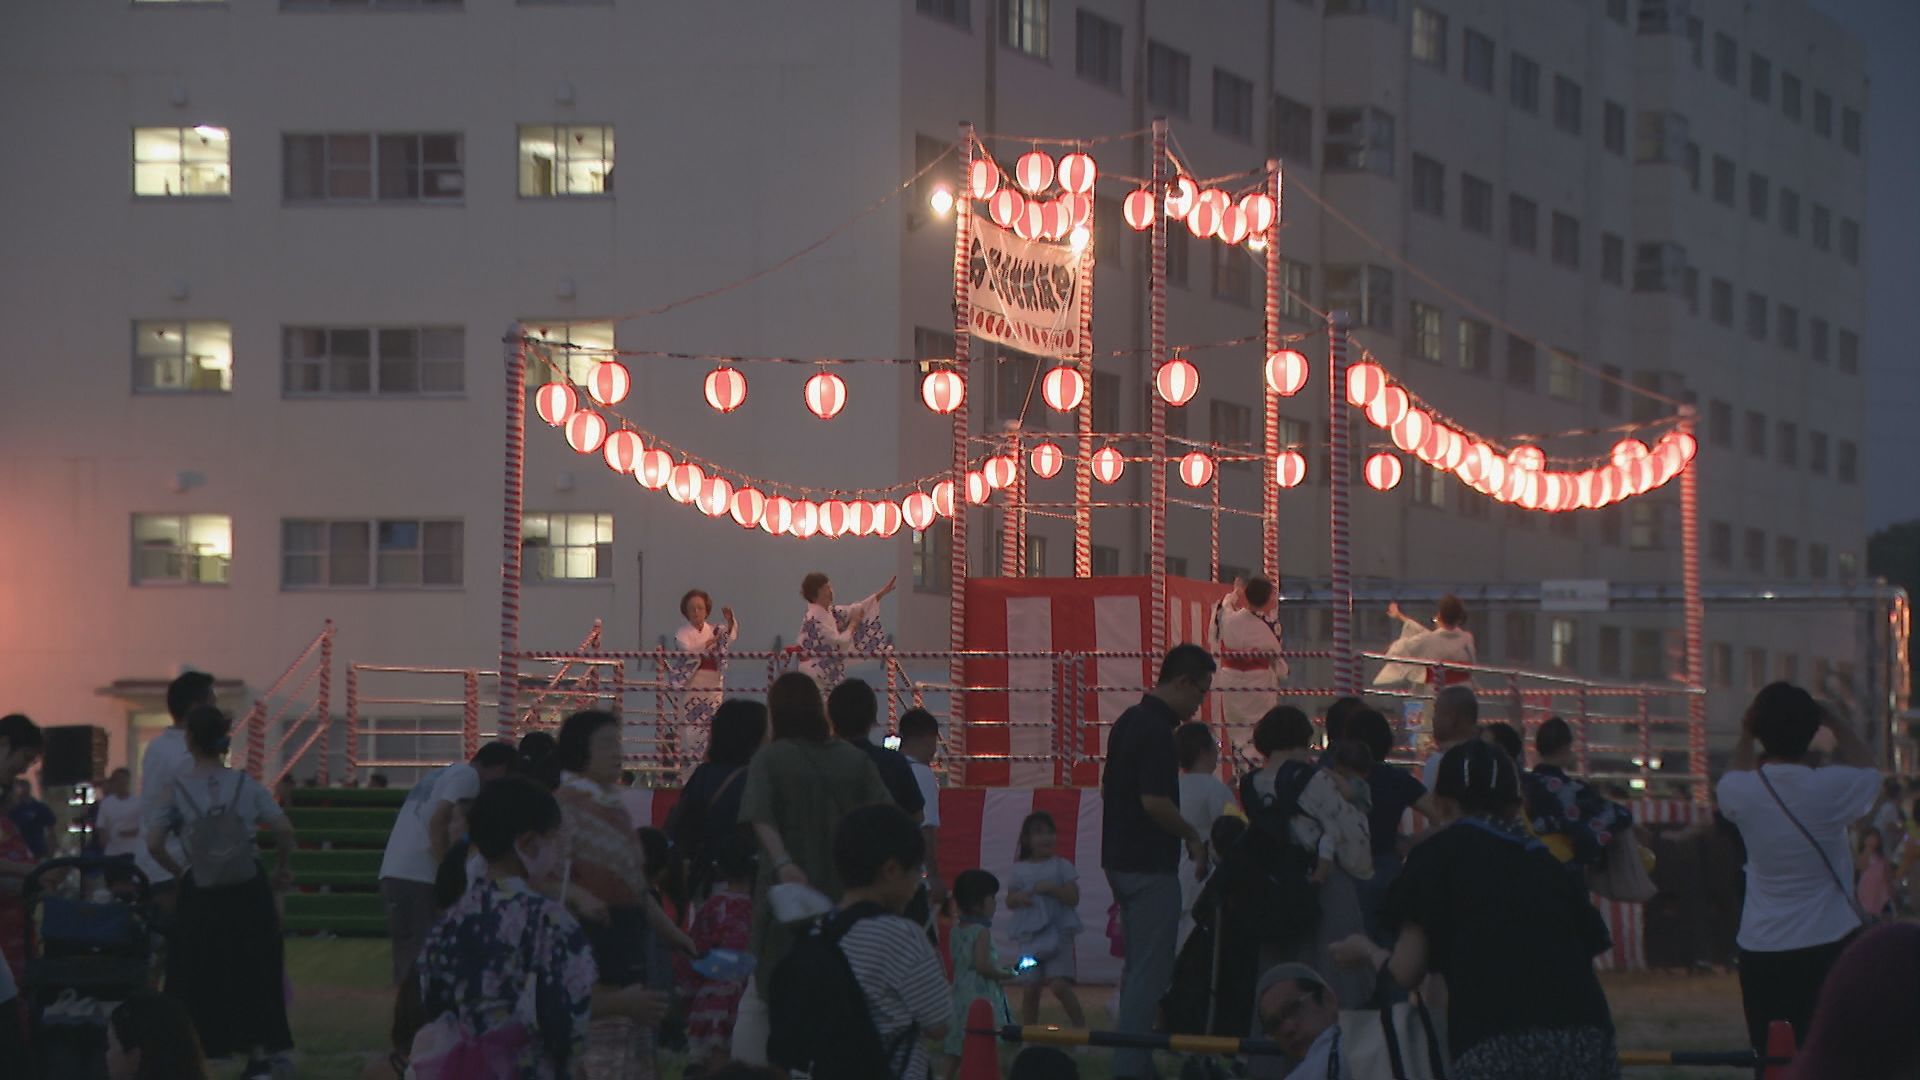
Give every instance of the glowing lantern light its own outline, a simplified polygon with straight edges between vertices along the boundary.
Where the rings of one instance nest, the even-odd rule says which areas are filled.
[[[931,523],[935,514],[933,500],[927,493],[916,491],[905,497],[900,506],[900,512],[906,524],[916,532],[925,530]]]
[[[630,474],[635,470],[644,451],[644,444],[639,434],[629,429],[607,435],[602,447],[602,453],[608,467],[621,474]]]
[[[1063,196],[1061,202],[1068,207],[1074,228],[1089,225],[1094,207],[1094,201],[1092,195],[1076,193]]]
[[[1518,469],[1515,474],[1521,479],[1520,491],[1515,501],[1526,510],[1538,510],[1544,505],[1546,493],[1545,477],[1539,472],[1527,469]]]
[[[1216,188],[1209,188],[1202,191],[1196,199],[1195,207],[1210,206],[1214,211],[1216,215],[1223,213],[1229,206],[1233,205],[1230,196],[1225,192]]]
[[[1279,350],[1269,355],[1265,370],[1266,385],[1270,391],[1285,397],[1293,396],[1305,387],[1310,371],[1310,366],[1306,357],[1299,350]]]
[[[1124,456],[1115,447],[1107,446],[1095,452],[1090,462],[1092,475],[1103,483],[1112,484],[1118,481],[1124,471],[1126,463]]]
[[[793,504],[792,519],[788,530],[790,534],[800,539],[809,539],[820,531],[820,518],[818,505],[809,500],[800,500]]]
[[[954,197],[950,188],[943,184],[935,187],[929,198],[929,207],[936,216],[943,217],[950,213],[954,204]]]
[[[617,404],[627,398],[631,385],[631,376],[625,365],[614,361],[597,362],[590,370],[586,383],[589,395],[599,404],[609,406]]]
[[[1573,494],[1573,486],[1572,477],[1567,474],[1555,472],[1540,474],[1541,497],[1540,502],[1541,508],[1551,512],[1559,512],[1568,508]]]
[[[1275,483],[1284,490],[1294,488],[1304,481],[1308,467],[1306,457],[1298,451],[1288,450],[1282,452],[1275,457]]]
[[[768,501],[765,495],[756,489],[749,487],[742,487],[734,493],[731,509],[731,515],[736,522],[744,528],[753,528],[758,525],[765,511]]]
[[[890,537],[896,534],[902,525],[903,515],[902,508],[891,501],[874,501],[871,506],[875,515],[875,519],[869,530],[869,535],[877,535],[883,537]]]
[[[1057,366],[1047,373],[1042,384],[1043,398],[1049,407],[1060,412],[1069,412],[1079,407],[1085,395],[1085,381],[1076,369],[1066,366]]]
[[[1204,487],[1212,480],[1215,470],[1214,460],[1206,453],[1199,451],[1193,451],[1182,456],[1178,464],[1179,476],[1188,486],[1196,488]]]
[[[1030,194],[1035,194],[1047,188],[1053,182],[1055,167],[1053,159],[1047,154],[1038,150],[1033,150],[1021,156],[1016,163],[1015,176],[1020,187]]]
[[[1097,178],[1097,168],[1093,158],[1088,154],[1081,152],[1075,152],[1062,156],[1058,165],[1057,174],[1061,187],[1069,192],[1080,193],[1090,192],[1094,188]]]
[[[1598,475],[1596,470],[1588,469],[1570,477],[1570,509],[1583,509],[1593,507],[1595,497],[1598,492]]]
[[[1692,434],[1685,432],[1678,432],[1672,436],[1675,445],[1680,449],[1683,465],[1691,462],[1697,454],[1697,440]]]
[[[1506,474],[1498,497],[1504,502],[1522,504],[1538,475],[1533,471],[1508,464]]]
[[[1246,218],[1249,232],[1254,235],[1265,234],[1274,224],[1276,208],[1273,199],[1268,194],[1256,192],[1243,197],[1238,206]]]
[[[1537,471],[1544,469],[1546,462],[1544,453],[1538,446],[1518,446],[1507,455],[1508,462],[1511,467],[1524,470]]]
[[[784,496],[774,496],[766,500],[758,525],[765,531],[773,535],[780,535],[790,531],[793,519],[793,502]]]
[[[1156,386],[1162,398],[1169,404],[1177,407],[1186,405],[1197,393],[1199,381],[1197,369],[1189,362],[1176,356],[1163,364],[1156,376]]]
[[[1152,227],[1153,221],[1153,206],[1151,193],[1144,187],[1129,193],[1124,200],[1122,208],[1123,216],[1128,225],[1136,231],[1145,231]]]
[[[1509,468],[1504,459],[1490,451],[1482,460],[1482,473],[1477,488],[1497,499],[1501,499],[1506,484]]]
[[[973,160],[969,170],[969,187],[973,198],[984,201],[992,198],[999,188],[1001,180],[1000,170],[990,158],[983,157]]]
[[[608,434],[608,424],[600,414],[590,409],[580,409],[566,419],[566,438],[571,447],[580,454],[589,454],[598,450]]]
[[[1198,196],[1198,187],[1190,178],[1182,176],[1175,179],[1165,197],[1165,210],[1168,217],[1177,220],[1184,218],[1194,206]]]
[[[928,374],[922,381],[921,395],[926,407],[937,414],[949,414],[958,409],[965,399],[965,382],[955,371],[937,370]]]
[[[1400,421],[1391,426],[1391,434],[1394,442],[1401,450],[1411,453],[1417,453],[1418,449],[1424,446],[1432,429],[1432,420],[1426,412],[1417,409],[1409,411]]]
[[[994,223],[1004,228],[1011,228],[1025,215],[1026,201],[1019,192],[1010,188],[1002,188],[989,199],[989,214]]]
[[[1411,399],[1404,389],[1396,385],[1389,385],[1383,392],[1376,396],[1366,409],[1367,418],[1378,427],[1388,430],[1407,415],[1411,408]]]
[[[966,474],[966,497],[968,502],[973,505],[983,505],[990,499],[993,489],[982,470],[969,470]]]
[[[1382,452],[1373,455],[1367,459],[1365,466],[1365,477],[1368,484],[1377,490],[1384,491],[1393,489],[1400,481],[1403,470],[1398,457],[1390,453]]]
[[[1371,404],[1374,399],[1384,393],[1389,381],[1383,368],[1372,362],[1363,362],[1350,366],[1347,375],[1347,400],[1354,406],[1364,408]]]
[[[1030,463],[1034,472],[1043,479],[1051,479],[1063,469],[1065,457],[1061,447],[1051,441],[1040,443],[1033,448],[1030,454]]]
[[[1464,435],[1450,428],[1439,427],[1442,444],[1438,464],[1449,471],[1456,471],[1466,454],[1468,445]]]
[[[727,514],[731,506],[734,492],[732,484],[723,477],[714,476],[703,479],[694,504],[708,516],[717,518]]]
[[[1070,249],[1076,253],[1083,252],[1092,240],[1091,230],[1085,226],[1077,226],[1069,233],[1069,241]]]
[[[1632,463],[1649,455],[1650,451],[1642,441],[1629,437],[1618,442],[1611,448],[1610,459],[1614,465],[1623,468],[1629,467]]]
[[[1217,234],[1224,243],[1236,245],[1244,241],[1250,233],[1245,213],[1238,207],[1230,205],[1220,212]]]
[[[844,408],[847,393],[844,381],[838,376],[829,372],[821,372],[809,378],[804,387],[805,402],[809,410],[822,420],[830,420]]]
[[[1002,490],[1012,485],[1018,475],[1019,465],[1017,458],[1012,455],[995,455],[987,459],[983,466],[984,479],[991,490]]]
[[[1486,473],[1488,462],[1494,459],[1491,450],[1484,442],[1476,442],[1464,447],[1452,470],[1469,486],[1477,486]]]
[[[1061,197],[1050,204],[1053,216],[1052,227],[1049,233],[1051,239],[1058,240],[1066,238],[1073,232],[1078,223],[1075,219],[1078,212],[1077,205],[1073,200],[1078,197],[1069,195]]]
[[[667,486],[667,492],[676,502],[687,503],[692,502],[700,492],[700,488],[706,477],[702,468],[698,465],[691,462],[685,462],[675,467],[670,474]]]
[[[1013,230],[1018,237],[1031,241],[1041,238],[1046,232],[1048,204],[1036,199],[1029,199],[1024,205],[1021,213],[1013,222]]]
[[[548,382],[540,387],[535,396],[536,409],[542,420],[551,426],[558,427],[564,424],[578,407],[578,397],[572,386],[559,382]]]
[[[670,478],[673,467],[673,460],[665,450],[653,449],[642,454],[634,473],[636,480],[641,486],[650,490],[657,490],[665,486]]]
[[[1221,224],[1221,210],[1210,201],[1202,199],[1194,204],[1185,217],[1185,222],[1191,233],[1197,238],[1204,239],[1214,236]]]
[[[932,490],[932,506],[938,516],[950,518],[954,516],[956,507],[955,482],[949,479],[935,484]]]
[[[818,515],[820,533],[830,539],[836,539],[848,532],[852,523],[848,503],[838,499],[830,499],[819,504]]]
[[[732,413],[743,404],[747,396],[747,381],[742,373],[732,367],[721,366],[710,372],[705,378],[704,387],[705,398],[710,407],[723,414]]]
[[[861,500],[853,500],[847,504],[847,533],[854,536],[867,536],[873,532],[878,519],[876,507],[882,504]]]

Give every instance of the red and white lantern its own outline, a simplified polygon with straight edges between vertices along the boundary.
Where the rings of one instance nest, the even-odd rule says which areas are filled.
[[[1395,454],[1381,452],[1372,455],[1366,460],[1364,472],[1367,484],[1377,490],[1384,491],[1393,489],[1400,481],[1403,470],[1400,460]]]
[[[1385,390],[1374,398],[1365,409],[1367,417],[1375,426],[1385,429],[1389,429],[1400,421],[1411,410],[1411,399],[1405,390],[1397,385],[1389,385]]]
[[[1276,212],[1274,201],[1268,194],[1256,192],[1246,195],[1241,199],[1239,207],[1246,218],[1249,233],[1256,236],[1265,233],[1273,226]]]
[[[731,506],[731,516],[741,527],[751,529],[759,524],[766,508],[768,500],[763,493],[751,487],[742,487],[734,493]]]
[[[1050,186],[1054,178],[1055,166],[1052,157],[1040,150],[1033,150],[1021,156],[1016,162],[1015,177],[1020,187],[1030,194],[1037,194]]]
[[[1474,442],[1464,447],[1460,459],[1455,465],[1454,470],[1461,480],[1471,486],[1477,486],[1486,474],[1491,463],[1498,460],[1488,445],[1483,442]]]
[[[883,537],[891,537],[898,532],[903,522],[903,512],[901,507],[891,501],[874,501],[871,506],[875,515],[874,522],[869,531],[869,535],[875,535]]]
[[[1037,199],[1029,199],[1024,204],[1020,215],[1014,220],[1012,228],[1017,237],[1030,241],[1040,239],[1045,233],[1047,222],[1047,204]]]
[[[1236,246],[1246,240],[1251,231],[1245,214],[1238,206],[1230,205],[1220,211],[1217,235],[1225,243]]]
[[[1191,363],[1180,357],[1174,357],[1162,365],[1156,376],[1156,386],[1161,396],[1168,404],[1178,407],[1186,405],[1197,393],[1199,382],[1198,371]]]
[[[949,414],[957,410],[965,400],[965,382],[956,372],[948,370],[936,370],[928,374],[922,381],[921,396],[927,408],[938,414]]]
[[[1097,168],[1093,158],[1084,152],[1074,152],[1063,156],[1059,161],[1057,175],[1061,187],[1071,193],[1087,193],[1092,191],[1097,180]]]
[[[1088,194],[1074,193],[1062,197],[1061,202],[1070,210],[1072,226],[1078,228],[1090,225],[1095,204],[1092,196]]]
[[[640,486],[649,490],[659,490],[669,482],[674,463],[672,457],[665,451],[657,448],[643,452],[633,475]]]
[[[983,470],[969,470],[966,474],[966,498],[971,505],[983,505],[989,500],[994,489],[988,480]]]
[[[1197,238],[1206,239],[1215,235],[1221,223],[1221,211],[1213,202],[1203,197],[1195,203],[1185,216],[1185,222],[1191,233]]]
[[[1090,463],[1092,476],[1104,484],[1112,484],[1118,481],[1123,474],[1126,464],[1124,456],[1115,447],[1107,446],[1095,452]]]
[[[742,373],[730,366],[720,366],[707,374],[704,385],[705,398],[710,407],[723,414],[731,413],[739,408],[747,398],[747,381]]]
[[[1201,191],[1196,200],[1196,208],[1200,206],[1210,206],[1216,215],[1223,214],[1226,209],[1233,205],[1232,199],[1225,191],[1215,188],[1208,188]]]
[[[1410,411],[1398,422],[1391,426],[1391,436],[1396,446],[1407,453],[1415,453],[1424,446],[1432,429],[1432,421],[1428,414],[1423,411],[1415,409]]]
[[[881,505],[870,501],[857,499],[847,502],[847,534],[854,536],[867,536],[873,532],[877,519],[876,506]]]
[[[543,421],[554,427],[562,427],[578,407],[578,395],[571,385],[560,382],[548,382],[541,386],[535,396],[536,410]]]
[[[598,450],[608,434],[608,424],[600,414],[590,409],[579,409],[567,418],[565,427],[567,442],[579,454],[589,454]]]
[[[845,407],[847,393],[844,381],[838,375],[823,371],[808,379],[804,388],[804,395],[807,408],[821,420],[831,420]]]
[[[1514,448],[1508,455],[1508,462],[1511,467],[1524,470],[1537,472],[1545,468],[1546,461],[1544,453],[1538,446],[1525,445]]]
[[[622,430],[606,436],[602,448],[602,454],[609,468],[620,474],[634,473],[645,450],[644,444],[639,434],[630,430]]]
[[[706,478],[704,471],[700,466],[691,462],[684,462],[674,467],[670,474],[667,486],[667,492],[676,502],[690,503],[699,495],[701,486]]]
[[[931,523],[935,515],[932,497],[926,493],[916,491],[905,497],[900,504],[900,514],[906,525],[916,532],[924,531]]]
[[[1195,450],[1184,455],[1179,459],[1178,470],[1182,481],[1191,487],[1200,488],[1207,486],[1215,475],[1215,463],[1212,457],[1205,453]]]
[[[723,477],[713,476],[704,479],[701,484],[694,505],[709,517],[717,518],[727,514],[731,508],[734,492],[733,485]]]
[[[1145,188],[1139,188],[1129,193],[1124,200],[1122,207],[1123,216],[1128,225],[1136,231],[1145,231],[1151,228],[1153,221],[1153,202],[1151,192]]]
[[[956,493],[954,480],[948,479],[937,482],[932,489],[932,504],[935,514],[941,517],[953,518],[956,508]]]
[[[984,201],[990,199],[999,188],[1001,179],[1000,170],[990,158],[982,157],[974,160],[969,167],[969,188],[973,198]]]
[[[819,532],[830,539],[836,539],[850,531],[852,520],[849,505],[844,501],[836,498],[819,503]]]
[[[1277,455],[1275,459],[1275,482],[1280,488],[1289,489],[1296,487],[1305,480],[1308,467],[1307,458],[1301,453],[1294,450],[1286,450]]]
[[[1618,442],[1611,449],[1610,458],[1615,467],[1628,468],[1632,463],[1648,456],[1650,451],[1643,441],[1629,437]]]
[[[1468,445],[1466,439],[1460,432],[1446,426],[1436,426],[1439,443],[1439,454],[1436,460],[1437,466],[1455,472],[1467,453]]]
[[[788,528],[789,533],[799,539],[809,539],[818,534],[820,527],[820,518],[818,505],[809,500],[799,500],[793,504],[791,521]]]
[[[1085,381],[1077,370],[1068,366],[1056,366],[1044,376],[1042,384],[1043,398],[1048,406],[1058,412],[1071,412],[1079,407],[1085,392]]]
[[[1003,228],[1013,228],[1016,222],[1023,218],[1026,211],[1026,200],[1017,190],[1003,187],[991,197],[988,204],[989,214],[994,223]]]
[[[759,523],[760,528],[772,535],[781,535],[790,531],[793,518],[793,502],[784,496],[774,496],[767,499]]]
[[[1293,396],[1304,388],[1310,373],[1310,366],[1306,357],[1299,350],[1279,350],[1269,355],[1265,370],[1266,384],[1269,390],[1283,397]]]
[[[586,383],[589,395],[599,404],[606,406],[618,404],[627,397],[631,387],[631,376],[625,365],[616,361],[603,361],[594,365],[589,371]]]
[[[1198,197],[1199,191],[1195,182],[1186,176],[1174,178],[1165,197],[1165,209],[1168,217],[1177,220],[1184,218],[1192,209]]]
[[[1362,362],[1350,366],[1347,375],[1347,398],[1350,404],[1364,409],[1385,391],[1389,381],[1384,370],[1380,365],[1370,362]]]
[[[993,490],[1003,490],[1012,485],[1018,474],[1019,466],[1017,458],[1012,455],[994,455],[985,461],[982,470],[989,488]]]
[[[1049,441],[1037,444],[1030,453],[1030,463],[1034,473],[1043,479],[1050,479],[1057,475],[1063,467],[1065,458],[1063,450],[1055,443]]]

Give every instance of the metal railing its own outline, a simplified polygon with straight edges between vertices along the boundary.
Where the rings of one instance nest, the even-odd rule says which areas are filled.
[[[323,785],[327,780],[327,763],[331,713],[332,653],[335,631],[333,620],[326,620],[318,633],[264,692],[257,696],[238,726],[247,748],[246,770],[251,777],[271,787],[278,783],[317,742],[323,743],[318,778]],[[315,691],[311,703],[288,723],[288,715],[311,687]],[[311,729],[289,754],[288,750],[304,726],[311,724]],[[289,683],[304,669],[304,674],[289,690]],[[269,778],[269,761],[276,763]],[[272,733],[280,727],[277,739]]]

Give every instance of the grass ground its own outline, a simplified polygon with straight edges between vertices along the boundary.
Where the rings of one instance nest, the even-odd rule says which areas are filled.
[[[387,989],[388,947],[384,940],[336,940],[298,939],[288,941],[288,967],[294,986],[291,1018],[300,1056],[301,1080],[354,1080],[378,1074],[366,1071],[368,1058],[381,1055],[390,1016],[391,996]],[[1744,1038],[1737,983],[1731,975],[1678,975],[1635,973],[1603,976],[1623,1048],[1670,1050],[1734,1049]],[[1670,1078],[1674,1080],[1734,1080],[1749,1075],[1730,1070],[1666,1069],[1631,1069],[1629,1078]],[[1082,992],[1093,1025],[1106,1024],[1108,989],[1089,987]],[[1106,1058],[1096,1054],[1082,1060],[1082,1073],[1089,1080],[1104,1080],[1108,1075]],[[664,1080],[678,1080],[681,1062],[670,1058],[662,1061]],[[1045,1022],[1060,1022],[1056,1006],[1049,1000]],[[237,1073],[237,1065],[218,1073],[222,1080]]]

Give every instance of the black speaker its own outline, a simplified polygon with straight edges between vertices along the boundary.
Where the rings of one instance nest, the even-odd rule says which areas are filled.
[[[41,770],[41,782],[48,787],[63,787],[103,781],[106,775],[108,751],[108,738],[105,730],[97,726],[76,725],[45,728]]]

